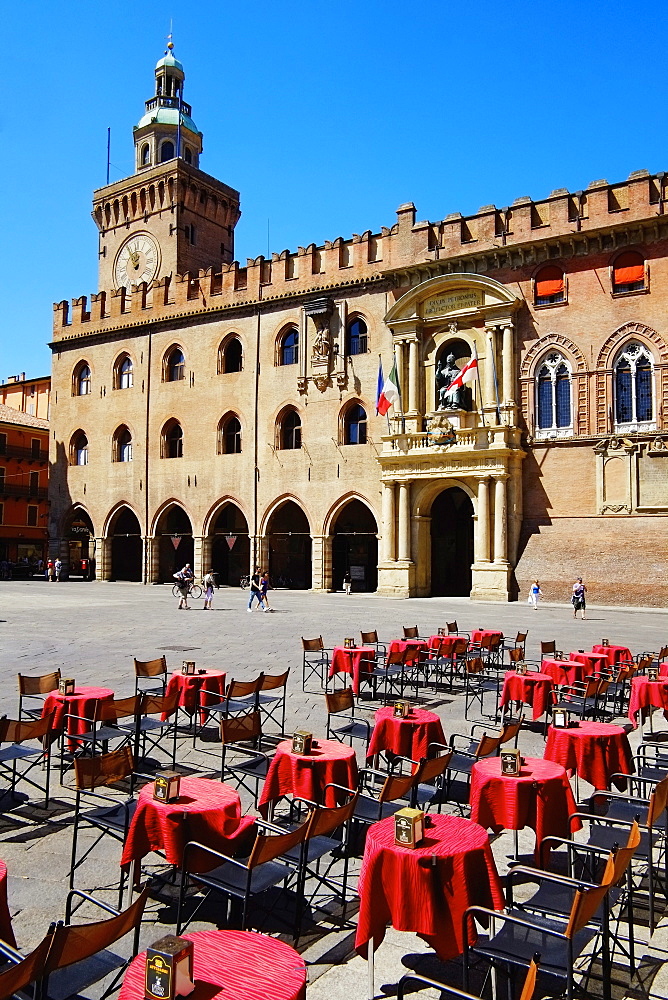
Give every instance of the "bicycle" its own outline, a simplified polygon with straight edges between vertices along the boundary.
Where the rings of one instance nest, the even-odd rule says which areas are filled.
[[[202,595],[202,588],[198,585],[192,582],[189,586],[187,596],[191,597],[194,599],[199,599]],[[175,584],[172,589],[172,593],[174,597],[182,597],[182,590]]]
[[[243,591],[248,588],[250,584],[250,579],[251,579],[249,575],[244,575],[240,577],[239,585]]]

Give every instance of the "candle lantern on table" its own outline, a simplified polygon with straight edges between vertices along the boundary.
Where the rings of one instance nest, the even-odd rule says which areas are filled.
[[[568,728],[569,724],[569,713],[564,709],[555,709],[553,712],[552,724],[554,728]]]
[[[157,774],[154,781],[153,798],[158,801],[165,802],[173,802],[179,800],[181,776],[176,772],[170,771]]]
[[[448,635],[447,629],[443,628],[438,628],[438,632],[437,633],[439,637],[444,637]]]
[[[182,667],[182,674],[187,675],[194,675],[195,673],[196,665],[195,661],[184,660]]]
[[[62,678],[59,682],[59,693],[66,696],[74,695],[75,691],[75,679],[71,678]]]
[[[193,942],[174,935],[165,935],[146,950],[145,993],[146,1000],[173,1000],[176,996],[188,996],[194,990],[193,973]]]
[[[310,732],[299,730],[293,734],[292,743],[292,752],[296,754],[307,755],[310,753],[312,748],[313,734]]]
[[[413,848],[419,845],[424,836],[424,812],[420,810],[408,807],[398,810],[395,814],[395,844],[399,846],[409,847]]]
[[[409,716],[411,709],[410,703],[403,701],[397,701],[394,705],[393,716],[396,718],[406,718]]]
[[[519,749],[509,749],[507,750],[502,750],[500,754],[501,762],[501,771],[502,775],[517,776],[520,774],[521,761]]]
[[[659,677],[659,672],[657,666],[651,666],[647,668],[647,677],[648,681],[654,682],[658,681]]]

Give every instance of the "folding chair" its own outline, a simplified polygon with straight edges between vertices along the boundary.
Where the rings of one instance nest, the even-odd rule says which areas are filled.
[[[383,663],[376,662],[369,676],[371,681],[373,699],[377,699],[378,684],[382,682],[383,692],[381,699],[383,704],[387,704],[393,687],[395,691],[394,696],[402,697],[404,689],[405,665],[414,655],[413,647],[406,647],[405,649],[388,652]]]
[[[457,621],[455,621],[446,623],[446,627],[449,635],[454,635],[464,637],[470,640],[470,632],[463,631],[459,629]]]
[[[96,703],[96,709],[93,721],[93,728],[88,732],[76,736],[77,743],[82,744],[82,752],[94,756],[98,753],[108,753],[110,744],[118,744],[111,749],[119,749],[125,745],[132,745],[134,753],[137,749],[136,742],[145,696],[141,694],[121,699],[115,699],[110,703],[102,700]]]
[[[135,743],[135,751],[143,761],[147,756],[147,747],[156,750],[165,750],[162,744],[166,741],[171,741],[171,752],[167,751],[172,768],[176,767],[177,744],[179,732],[178,724],[179,708],[179,692],[175,690],[170,694],[156,695],[148,693],[143,695],[141,707],[141,713],[136,730]]]
[[[411,790],[411,797],[412,805],[428,811],[432,805],[437,805],[439,814],[442,810],[443,803],[448,801],[446,793],[447,784],[446,777],[452,756],[452,751],[447,751],[441,755],[425,760],[420,763],[418,782]]]
[[[330,664],[330,651],[324,647],[322,636],[312,639],[302,638],[303,659],[302,664],[302,689],[305,690],[306,682],[313,676],[317,677],[321,688],[326,688],[326,681]]]
[[[4,998],[10,998],[22,991],[31,984],[36,984],[41,980],[44,966],[52,941],[52,936],[50,931],[30,954],[24,957],[17,950],[12,948],[4,942],[0,942],[0,953],[14,964],[0,972],[0,996]],[[38,1000],[39,993],[37,984],[34,991],[35,1000]]]
[[[18,673],[19,703],[18,710],[19,720],[41,718],[44,700],[47,694],[58,689],[61,677],[60,669],[37,677]],[[30,699],[30,706],[25,708],[24,703],[25,699]]]
[[[371,725],[369,721],[355,716],[355,700],[352,688],[348,687],[338,691],[325,693],[325,697],[327,709],[327,718],[326,739],[333,738],[343,743],[347,740],[351,747],[354,739],[362,740],[364,752],[368,749],[371,733]],[[335,716],[342,720],[344,725],[332,726],[332,719]]]
[[[194,723],[193,732],[193,749],[196,744],[196,739],[206,727],[210,717],[217,721],[223,718],[238,714],[247,714],[259,710],[260,693],[265,675],[261,672],[257,677],[249,681],[243,681],[232,679],[228,682],[224,699],[205,706],[198,706],[198,712],[194,714],[195,719],[202,714],[206,716],[205,721],[198,727]],[[204,694],[219,698],[219,692],[203,688],[197,693],[200,700]]]
[[[379,641],[377,631],[376,629],[371,631],[361,631],[361,646],[373,646],[375,649],[377,654],[384,656],[387,651],[387,644]]]
[[[419,630],[417,625],[413,626],[403,626],[403,635],[404,639],[420,639]]]
[[[243,716],[236,716],[221,719],[220,725],[221,737],[221,754],[220,777],[222,782],[233,781],[237,788],[243,788],[253,796],[254,803],[257,807],[260,782],[264,782],[273,755],[261,750],[263,736],[260,712],[253,712]],[[229,748],[233,748],[235,756],[231,764],[227,758]],[[251,748],[239,744],[252,744]]]
[[[135,684],[135,694],[145,693],[152,694],[165,694],[167,679],[167,668],[166,657],[164,656],[148,661],[141,661],[134,658]]]
[[[484,716],[484,703],[486,694],[494,695],[494,712],[492,716],[498,722],[499,712],[498,708],[499,696],[499,678],[496,670],[490,673],[490,669],[485,664],[480,656],[469,658],[465,662],[465,706],[464,717],[468,719],[471,706],[477,702],[480,707],[480,716]]]
[[[415,983],[434,989],[441,990],[440,1000],[477,1000],[483,1000],[478,995],[474,995],[454,987],[446,985],[421,975],[410,973],[401,978],[398,985],[397,1000],[403,1000],[409,992],[412,996],[416,991],[412,989],[408,991],[408,985]],[[529,965],[520,996],[517,1000],[532,1000],[534,993],[540,960],[540,953],[536,953]]]
[[[48,808],[50,799],[50,773],[53,717],[55,713],[51,712],[48,716],[35,721],[20,721],[8,719],[4,716],[0,720],[0,775],[9,779],[9,792],[14,798],[17,780],[22,780],[45,795],[44,809]],[[27,775],[36,767],[45,771],[45,783],[43,787]],[[27,747],[23,744],[29,741],[39,741],[39,747]],[[28,765],[19,772],[18,767],[23,764]]]
[[[541,660],[545,658],[560,659],[564,659],[564,655],[563,651],[557,650],[555,639],[550,641],[540,641]]]
[[[518,631],[514,640],[504,639],[502,643],[503,651],[510,651],[518,648],[521,652],[521,659],[524,659],[526,642],[528,631],[524,632]]]
[[[412,790],[419,783],[419,771],[409,775],[387,775],[371,768],[360,769],[358,788],[368,790],[377,790],[377,795],[365,794],[360,790],[353,818],[355,824],[369,826],[392,815],[399,809],[409,803],[396,800],[408,799]]]
[[[604,700],[603,696],[607,691],[609,681],[607,677],[596,676],[587,678],[583,681],[577,681],[570,685],[561,687],[559,700],[553,704],[552,711],[559,709],[579,716],[581,721],[585,721],[588,716],[593,722],[600,718],[600,706]]]
[[[278,727],[279,733],[283,734],[285,730],[285,721],[287,686],[290,668],[280,675],[261,674],[261,682],[257,699],[257,705],[264,716],[265,724],[271,719]]]

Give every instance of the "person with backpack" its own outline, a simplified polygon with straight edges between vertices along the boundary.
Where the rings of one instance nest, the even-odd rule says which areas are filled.
[[[173,574],[180,595],[179,599],[178,610],[182,609],[191,610],[187,602],[189,590],[194,577],[190,564],[186,564],[182,569]]]

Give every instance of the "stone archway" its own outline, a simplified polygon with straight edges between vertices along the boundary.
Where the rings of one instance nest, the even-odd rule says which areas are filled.
[[[359,499],[353,498],[346,503],[335,516],[332,529],[332,590],[343,590],[343,578],[346,571],[350,572],[353,591],[376,592],[378,579],[378,528],[375,517],[369,508]]]
[[[235,503],[229,502],[224,504],[212,520],[209,533],[210,545],[210,566],[216,575],[218,586],[239,586],[241,576],[249,573],[250,561],[250,545],[247,521],[243,513]],[[203,571],[209,570],[208,566],[203,567]]]
[[[155,534],[158,541],[158,578],[159,582],[171,582],[175,572],[187,563],[193,566],[194,560],[194,546],[192,526],[189,516],[179,504],[174,503],[165,509],[159,517],[156,526]]]
[[[66,565],[66,572],[68,576],[82,576],[87,575],[90,579],[94,578],[95,566],[95,535],[92,521],[88,513],[83,507],[77,506],[71,510],[64,520],[60,556]],[[83,567],[87,565],[88,569],[86,574]]]
[[[431,507],[431,596],[470,596],[472,583],[472,565],[474,560],[473,509],[471,499],[462,488],[455,486],[444,489],[436,498]]]
[[[270,515],[267,525],[266,536],[268,548],[269,574],[274,587],[284,586],[293,589],[310,589],[312,585],[312,542],[310,526],[305,513],[294,501],[288,500]]]
[[[143,575],[143,541],[141,527],[136,514],[130,507],[122,506],[113,516],[109,524],[108,533],[111,545],[110,579],[134,582],[141,582]]]

